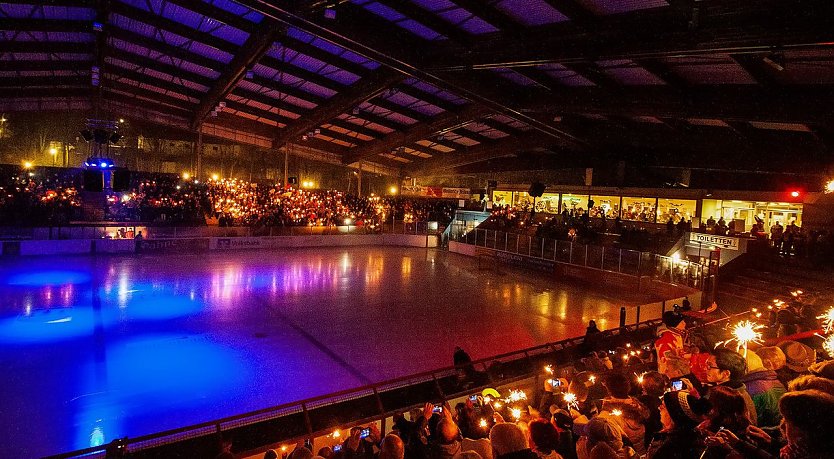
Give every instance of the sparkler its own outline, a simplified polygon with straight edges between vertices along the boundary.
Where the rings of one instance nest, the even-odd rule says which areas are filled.
[[[830,357],[834,358],[834,335],[829,335],[829,336],[825,338],[822,344],[823,348]]]
[[[514,419],[518,420],[521,418],[521,414],[522,414],[521,410],[517,408],[513,408],[510,412]]]
[[[578,411],[579,406],[578,405],[578,401],[576,395],[572,393],[568,392],[563,395],[563,400],[566,402],[569,409],[574,409]]]
[[[618,409],[613,409],[611,412],[612,415],[617,416],[622,416],[622,411]]]
[[[823,320],[823,328],[826,334],[831,333],[832,329],[834,329],[834,306],[833,308],[828,309],[825,314],[816,317]]]
[[[332,434],[332,437],[334,438],[338,438],[342,435],[341,434],[339,430],[335,430]]]
[[[549,374],[554,374],[554,373],[553,369],[551,365],[547,365],[544,367],[544,371]]]
[[[523,400],[528,400],[525,392],[521,390],[511,390],[509,394],[508,398],[504,399],[505,403],[510,403],[517,402]]]
[[[589,377],[589,381],[593,384],[595,384],[596,380],[596,376],[594,375],[590,375]]]
[[[750,321],[744,321],[736,324],[733,328],[732,333],[733,337],[727,340],[716,343],[716,348],[720,345],[726,346],[735,340],[736,344],[736,351],[738,352],[741,348],[745,349],[743,354],[746,358],[747,354],[748,344],[752,342],[754,343],[761,344],[761,340],[762,334],[759,330],[765,327],[764,326]]]
[[[644,380],[644,375],[647,373],[643,372],[645,373],[635,374],[637,378],[637,382],[642,385]]]
[[[481,418],[479,422],[479,426],[482,428],[486,428],[488,425],[487,421],[485,419]]]

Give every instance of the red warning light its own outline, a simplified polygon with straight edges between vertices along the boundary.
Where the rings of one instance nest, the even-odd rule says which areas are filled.
[[[796,198],[798,198],[800,196],[800,192],[795,190],[790,192],[791,197]]]

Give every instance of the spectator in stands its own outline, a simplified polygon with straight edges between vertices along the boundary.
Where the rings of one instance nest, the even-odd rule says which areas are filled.
[[[554,425],[544,419],[535,419],[528,424],[530,441],[532,449],[540,459],[562,459],[562,457],[557,451],[559,447],[559,433]]]
[[[669,387],[670,383],[669,379],[665,376],[655,371],[650,371],[642,375],[641,379],[642,395],[638,396],[638,400],[648,409],[649,415],[645,423],[644,444],[644,448],[648,446],[653,436],[663,428],[660,415],[660,406],[662,397]]]
[[[776,346],[766,346],[757,349],[755,352],[761,357],[763,368],[776,372],[777,377],[782,385],[786,387],[788,383],[791,379],[791,375],[786,373],[787,369],[785,369],[786,363],[786,357],[782,349]]]
[[[616,422],[611,417],[605,416],[598,416],[589,421],[587,427],[587,435],[580,438],[576,447],[578,459],[590,459],[595,449],[601,444],[606,444],[602,447],[609,455],[613,450],[613,455],[607,457],[614,459],[636,459],[638,456],[634,449],[624,444],[624,439],[627,438]]]
[[[688,363],[684,361],[683,348],[686,324],[682,315],[673,311],[665,311],[662,316],[663,324],[658,329],[657,334],[658,338],[655,342],[655,348],[657,355],[658,367],[658,371],[670,378],[675,378],[680,377],[689,373]]]
[[[826,360],[809,366],[809,370],[811,374],[817,376],[831,380],[834,380],[834,360]]]
[[[757,415],[756,425],[760,427],[773,427],[778,426],[780,419],[778,408],[778,401],[786,390],[779,380],[775,371],[766,369],[761,358],[753,350],[748,350],[746,359],[748,371],[742,380],[755,406]]]
[[[498,423],[490,430],[490,439],[495,459],[538,459],[538,456],[529,448],[526,436],[520,427],[514,424],[508,423]]]
[[[802,375],[789,382],[788,387],[788,391],[793,392],[807,390],[816,390],[827,393],[834,396],[834,380],[828,379],[813,375]]]
[[[605,379],[605,384],[611,394],[603,399],[601,412],[610,416],[611,421],[619,426],[637,452],[641,455],[645,453],[645,426],[650,414],[648,408],[636,398],[630,396],[631,388],[630,378],[619,372],[610,372]]]
[[[654,438],[648,448],[647,459],[698,459],[702,452],[702,448],[699,435],[694,427],[704,420],[710,409],[709,403],[705,399],[695,397],[684,391],[674,391],[664,394],[660,407],[661,421],[663,428]]]
[[[405,448],[402,439],[396,435],[392,434],[386,435],[381,444],[378,459],[404,459],[405,453]]]
[[[270,449],[265,452],[263,459],[278,459],[279,457],[278,453],[274,450]]]
[[[459,429],[452,419],[450,415],[445,413],[449,410],[444,409],[444,413],[437,425],[436,432],[437,437],[432,449],[432,457],[438,459],[452,459],[462,451],[461,446]]]
[[[233,445],[232,437],[227,433],[222,433],[220,440],[220,451],[215,457],[215,459],[234,459],[234,455],[231,450]]]
[[[834,396],[815,390],[807,390],[796,392],[787,392],[780,401],[780,409],[784,422],[784,434],[788,444],[781,450],[781,459],[812,458],[830,458],[834,453],[834,437],[831,426],[834,426]]]
[[[707,379],[709,383],[728,387],[734,390],[743,397],[748,411],[748,416],[752,423],[755,424],[757,417],[756,409],[746,387],[742,381],[742,379],[746,373],[746,362],[743,356],[732,350],[724,348],[719,348],[712,351],[712,356],[708,361],[708,366]]]
[[[780,370],[776,370],[780,380],[784,383],[793,379],[803,373],[807,372],[809,367],[815,363],[816,359],[816,353],[813,349],[806,345],[798,342],[789,340],[780,342],[778,346],[784,354],[786,361],[785,366]]]

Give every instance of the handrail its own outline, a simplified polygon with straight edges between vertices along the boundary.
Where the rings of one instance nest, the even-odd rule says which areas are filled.
[[[437,369],[426,371],[369,384],[352,389],[348,389],[273,406],[223,418],[127,439],[126,444],[128,445],[166,437],[191,431],[196,431],[210,427],[216,427],[219,432],[221,424],[253,417],[265,413],[282,411],[292,407],[302,407],[318,401],[336,398],[346,395],[377,391],[379,387],[388,386],[401,382],[423,378],[430,376],[435,377],[439,374],[453,372],[463,366],[448,366]],[[516,355],[520,358],[529,358],[530,352],[548,348],[552,350],[556,346],[568,344],[573,344],[582,338],[577,336],[522,349],[471,361],[472,365],[484,364],[497,360]],[[623,331],[630,332],[642,328],[655,326],[660,324],[661,320],[651,320],[618,328],[609,329],[601,332],[602,337],[618,336]],[[102,445],[49,456],[44,459],[65,459],[103,452],[107,445]]]

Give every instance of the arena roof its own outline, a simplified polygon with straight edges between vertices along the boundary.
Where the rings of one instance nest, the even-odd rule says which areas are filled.
[[[296,145],[336,155],[345,165],[365,161],[420,175],[535,151],[554,153],[572,165],[593,160],[623,160],[638,149],[649,160],[677,166],[733,158],[751,168],[783,163],[812,170],[830,162],[834,104],[834,2],[827,0],[456,0],[0,0],[0,111],[71,111],[133,117],[171,128],[268,148]]]

